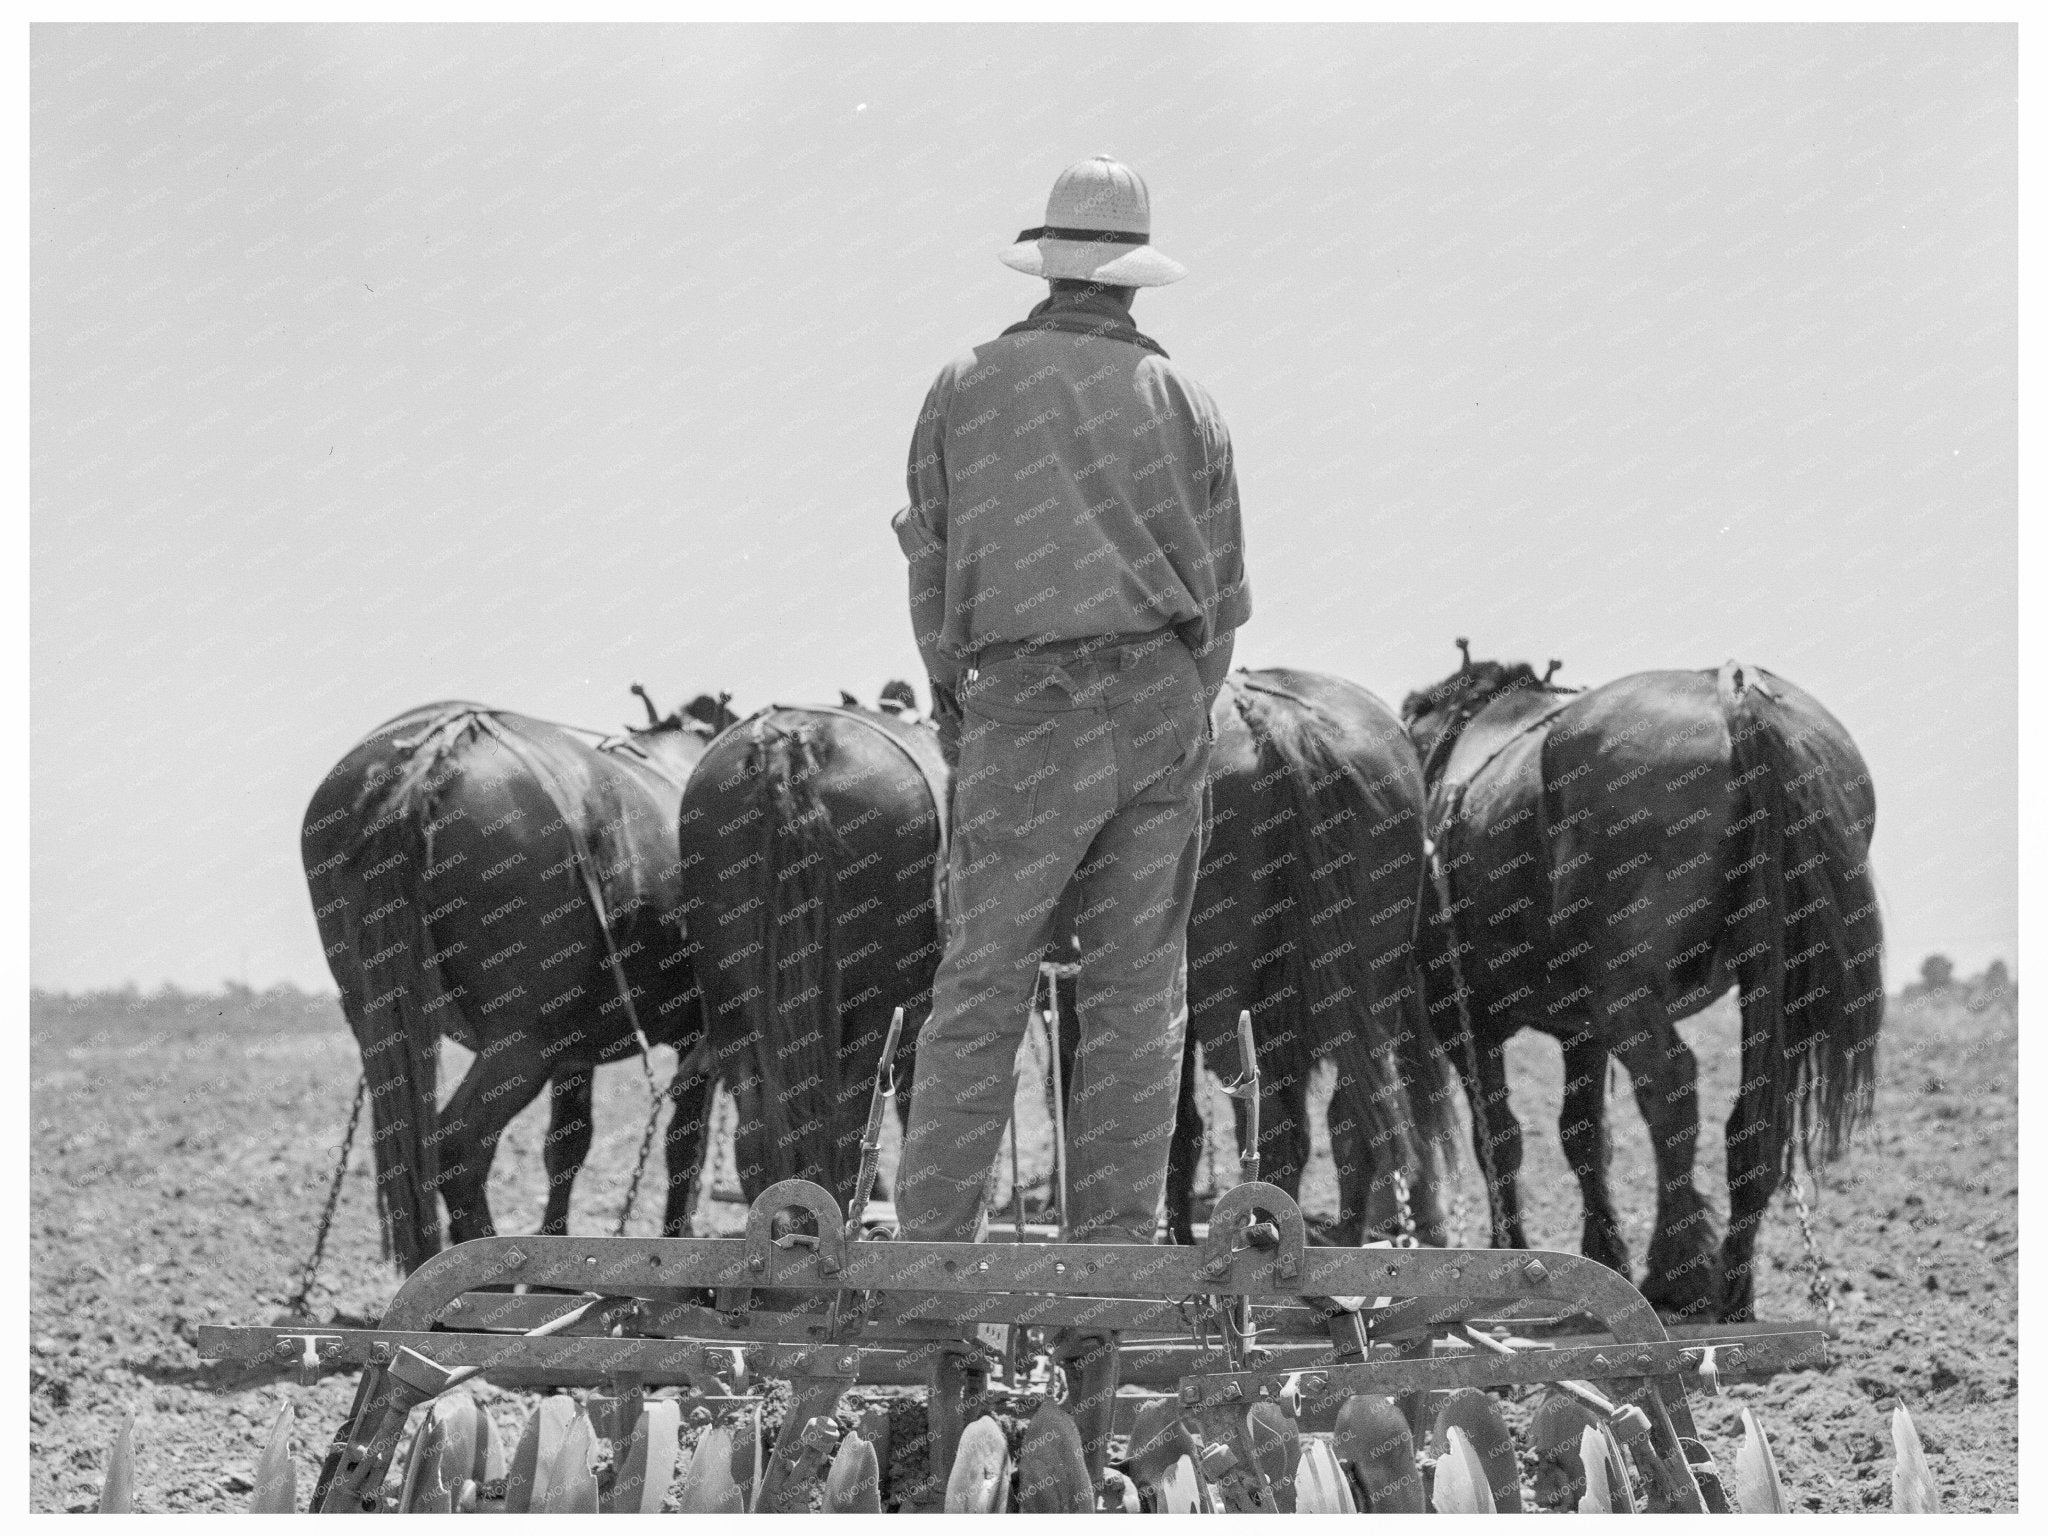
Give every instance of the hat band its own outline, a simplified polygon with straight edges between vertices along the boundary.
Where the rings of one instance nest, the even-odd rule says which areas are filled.
[[[1149,244],[1148,232],[1105,230],[1047,226],[1039,226],[1021,231],[1017,238],[1018,244],[1043,239],[1055,239],[1080,243]]]

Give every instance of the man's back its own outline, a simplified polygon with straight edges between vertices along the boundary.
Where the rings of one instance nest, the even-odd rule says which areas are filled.
[[[1193,640],[1238,627],[1248,614],[1233,463],[1228,434],[1208,393],[1154,347],[1109,332],[1134,336],[1127,311],[1103,300],[1064,299],[1034,310],[1070,328],[1012,330],[949,363],[932,386],[913,438],[909,478],[913,504],[896,520],[906,550],[925,539],[944,548],[942,648],[961,659],[988,643],[1070,639],[1186,625]]]

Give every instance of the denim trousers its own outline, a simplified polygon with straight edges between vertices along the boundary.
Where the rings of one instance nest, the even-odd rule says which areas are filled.
[[[961,690],[960,750],[951,792],[947,918],[930,1013],[919,1038],[910,1119],[894,1193],[903,1238],[970,1242],[979,1227],[986,1181],[1013,1107],[1015,1070],[1042,956],[1068,953],[1064,922],[1073,918],[1082,948],[1077,1000],[1082,1038],[1067,1109],[1071,1240],[1151,1243],[1162,1196],[1186,1026],[1186,934],[1199,862],[1203,786],[1212,745],[1206,697],[1189,651],[1171,635],[1079,655],[1057,652],[1010,656],[981,667]]]

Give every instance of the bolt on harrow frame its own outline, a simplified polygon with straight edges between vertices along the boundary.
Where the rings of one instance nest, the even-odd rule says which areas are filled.
[[[1721,1478],[1694,1429],[1687,1388],[1826,1362],[1826,1335],[1814,1329],[1704,1329],[1676,1338],[1622,1275],[1567,1253],[1403,1247],[1310,1247],[1297,1203],[1274,1185],[1243,1182],[1221,1196],[1198,1246],[852,1241],[836,1199],[818,1184],[787,1180],[752,1201],[743,1238],[498,1237],[463,1243],[434,1256],[408,1277],[376,1329],[201,1327],[201,1356],[297,1362],[305,1380],[331,1364],[364,1366],[351,1416],[327,1454],[312,1507],[330,1511],[386,1508],[384,1486],[412,1410],[476,1376],[512,1387],[604,1386],[611,1428],[628,1435],[650,1389],[672,1387],[714,1412],[748,1401],[756,1383],[780,1378],[793,1388],[780,1436],[762,1472],[755,1508],[788,1507],[827,1459],[839,1397],[857,1384],[928,1387],[930,1489],[945,1490],[975,1393],[989,1390],[990,1330],[1078,1328],[1121,1335],[1119,1418],[1170,1416],[1203,1491],[1195,1506],[1248,1512],[1296,1509],[1295,1464],[1260,1443],[1279,1413],[1290,1432],[1328,1430],[1354,1397],[1390,1400],[1419,1446],[1445,1393],[1556,1382],[1632,1452],[1653,1509],[1726,1510]],[[1486,1320],[1519,1315],[1518,1334],[1539,1331],[1531,1312],[1597,1322],[1601,1336],[1501,1340]],[[807,1213],[815,1233],[787,1230],[790,1212]]]

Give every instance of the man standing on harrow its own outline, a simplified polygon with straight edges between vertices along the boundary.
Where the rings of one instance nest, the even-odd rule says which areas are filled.
[[[910,611],[949,758],[954,761],[943,956],[919,1044],[910,1124],[894,1194],[904,1239],[972,1241],[979,1227],[985,1179],[1012,1111],[1014,1068],[1039,970],[1061,912],[1079,912],[1081,1041],[1068,1114],[1071,1240],[1150,1244],[1157,1230],[1186,1024],[1186,935],[1199,861],[1202,790],[1213,740],[1210,712],[1250,606],[1230,437],[1210,396],[1132,323],[1135,288],[1175,282],[1186,269],[1150,246],[1149,191],[1130,167],[1098,155],[1057,178],[1042,227],[1025,230],[1000,259],[1052,289],[1026,319],[945,366],[930,390],[911,439],[907,506],[892,525],[909,560]],[[1092,1475],[1100,1477],[1114,1389],[1114,1338],[1071,1338],[1066,1352],[1108,1359],[1107,1393],[1095,1369],[1079,1417]]]

